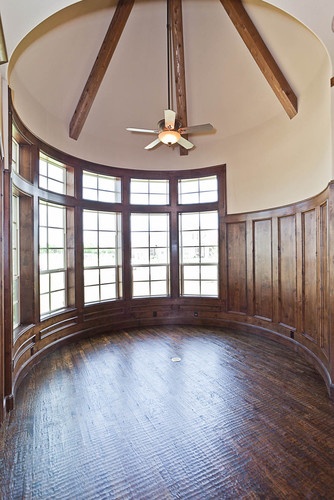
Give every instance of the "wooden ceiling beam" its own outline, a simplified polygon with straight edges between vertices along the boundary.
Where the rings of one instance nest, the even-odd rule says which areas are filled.
[[[174,67],[175,86],[177,109],[177,115],[181,122],[183,127],[187,127],[187,109],[186,94],[185,71],[184,49],[183,34],[182,0],[170,0],[170,19],[171,25]],[[188,150],[180,146],[180,155],[188,155]]]
[[[77,140],[80,134],[96,96],[101,83],[109,65],[131,11],[135,0],[119,0],[113,17],[106,34],[92,69],[78,103],[70,123],[69,130],[69,136],[73,139]]]
[[[298,106],[297,97],[283,74],[275,60],[249,16],[243,5],[241,0],[220,0],[224,8],[243,40],[263,74],[285,110],[289,117],[292,118],[298,113]]]

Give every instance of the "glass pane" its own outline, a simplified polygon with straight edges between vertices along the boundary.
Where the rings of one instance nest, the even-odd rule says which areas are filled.
[[[39,184],[40,188],[44,189],[48,189],[48,185],[47,178],[43,176],[40,176],[39,179]]]
[[[206,281],[202,281],[201,286],[201,295],[210,296],[218,296],[218,286],[217,281],[208,281],[204,280]]]
[[[48,221],[50,226],[55,227],[63,228],[64,226],[64,210],[62,207],[58,207],[50,205],[48,207]]]
[[[41,250],[40,253],[39,257],[39,261],[40,271],[44,271],[48,270],[48,254],[46,250]]]
[[[151,269],[151,280],[166,280],[167,276],[167,270],[166,266],[152,266]]]
[[[158,181],[150,181],[150,186],[149,186],[151,195],[152,194],[164,194],[164,195],[168,194],[169,190],[169,181],[165,180],[160,180]]]
[[[167,247],[168,245],[168,234],[164,232],[151,232],[150,235],[150,246],[153,247]]]
[[[182,194],[181,196],[180,203],[183,204],[194,204],[199,202],[199,194],[197,193],[190,193],[188,194]]]
[[[201,271],[202,279],[211,280],[217,280],[218,278],[218,269],[217,265],[207,265],[201,267]]]
[[[156,296],[167,295],[167,285],[166,281],[153,281],[151,284],[151,296]]]
[[[147,232],[132,232],[131,235],[131,244],[133,248],[142,247],[148,247],[149,245],[149,233]]]
[[[149,281],[150,274],[149,273],[149,267],[133,267],[133,280],[136,281]]]
[[[188,213],[182,214],[180,215],[181,223],[181,229],[182,231],[189,230],[194,230],[199,228],[199,215],[196,211],[196,213]]]
[[[92,174],[92,175],[86,172],[83,172],[82,183],[83,183],[83,187],[88,187],[96,190],[97,188],[97,176],[94,174]]]
[[[98,250],[96,249],[84,249],[84,267],[93,267],[98,266]]]
[[[218,216],[217,212],[202,212],[200,215],[200,225],[201,229],[218,229]]]
[[[135,179],[131,179],[130,185],[130,189],[131,195],[135,193],[148,193],[148,180]]]
[[[86,230],[97,230],[98,226],[98,217],[96,212],[87,211],[83,211],[83,229]]]
[[[99,265],[102,266],[111,266],[116,265],[116,250],[114,249],[104,249],[99,251]]]
[[[218,244],[218,232],[215,228],[215,230],[207,230],[201,231],[201,245],[210,246],[217,246]]]
[[[148,205],[149,203],[149,201],[148,194],[140,194],[132,193],[131,196],[130,203],[134,205],[136,204],[143,205]]]
[[[96,285],[100,284],[99,283],[99,271],[100,270],[96,269],[84,270],[84,282],[85,286]]]
[[[84,231],[83,237],[84,243],[84,247],[87,248],[97,248],[98,246],[98,232],[96,231]]]
[[[99,212],[98,216],[99,222],[99,228],[101,232],[101,230],[108,231],[115,231],[117,227],[116,222],[116,213]]]
[[[63,290],[59,291],[53,292],[50,294],[51,302],[51,309],[52,311],[66,307],[65,306],[65,291]]]
[[[185,231],[183,232],[182,233],[182,245],[185,246],[198,246],[199,244],[199,231]]]
[[[51,273],[50,275],[51,287],[51,291],[59,290],[61,289],[65,289],[65,273],[63,272],[60,272],[56,273]]]
[[[181,255],[182,259],[182,263],[199,263],[200,261],[200,251],[199,247],[187,247],[182,249]]]
[[[202,247],[201,252],[201,262],[204,263],[218,263],[218,248],[216,247]]]
[[[132,250],[132,255],[131,259],[132,261],[132,265],[141,264],[148,264],[149,262],[149,250],[146,248],[142,249],[136,248]]]
[[[186,295],[200,295],[200,283],[199,281],[191,280],[184,280],[183,287],[183,294]]]
[[[200,193],[199,198],[200,203],[209,203],[217,201],[218,193],[216,192],[205,192],[205,191]]]
[[[199,189],[198,179],[187,179],[179,181],[179,190],[181,194],[190,193],[198,193]]]
[[[108,248],[115,247],[115,233],[111,232],[101,232],[100,230],[99,235],[99,247],[102,248]]]
[[[183,276],[185,280],[192,280],[190,279],[199,280],[200,278],[200,266],[193,266],[189,265],[191,266],[183,266]]]
[[[217,192],[217,177],[215,176],[209,176],[211,177],[201,178],[199,179],[200,189],[201,192],[206,191],[212,191]]]
[[[99,286],[89,286],[84,288],[84,299],[85,303],[96,302],[100,300],[99,290]]]
[[[51,228],[48,231],[48,247],[51,248],[59,248],[64,246],[64,233],[63,229],[59,229]]]
[[[57,249],[49,251],[49,268],[50,270],[55,269],[60,269],[65,267],[65,257],[64,250],[62,249]]]
[[[40,292],[41,294],[48,293],[49,291],[49,274],[43,274],[41,275],[40,276]]]
[[[147,282],[134,282],[133,285],[133,296],[136,297],[145,296],[149,296],[150,294],[149,283]]]
[[[39,225],[42,226],[46,226],[47,224],[47,207],[44,203],[40,203],[39,206]]]
[[[149,216],[145,214],[131,214],[131,231],[147,231],[149,230],[149,226],[148,224],[149,220]]]
[[[164,248],[151,248],[150,251],[150,259],[152,263],[161,263],[161,264],[170,262],[169,261],[169,254],[168,249]]]
[[[168,204],[169,201],[167,196],[165,195],[167,194],[150,194],[149,199],[149,204],[152,205],[164,205]]]
[[[100,272],[100,283],[102,284],[106,284],[115,283],[116,279],[115,268],[109,268],[107,269],[101,269]]]
[[[167,214],[151,214],[150,219],[150,230],[153,231],[168,231],[169,229],[169,215]]]
[[[101,285],[101,300],[108,300],[115,299],[116,297],[116,289],[115,284],[110,284],[106,285]]]
[[[64,181],[64,175],[65,171],[63,167],[60,167],[49,163],[49,167],[48,176],[53,179],[59,181],[57,182],[63,183]]]
[[[47,246],[47,229],[43,227],[40,227],[39,234],[39,244],[40,248],[46,248]]]
[[[49,294],[42,294],[40,297],[40,314],[42,315],[47,313],[50,311],[49,300]]]
[[[98,197],[98,193],[96,190],[85,188],[83,188],[83,199],[85,199],[97,201]]]

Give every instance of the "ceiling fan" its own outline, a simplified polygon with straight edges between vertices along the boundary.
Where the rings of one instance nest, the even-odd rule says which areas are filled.
[[[200,125],[182,127],[181,123],[176,117],[175,111],[168,109],[164,111],[164,118],[158,122],[158,128],[155,130],[151,129],[131,128],[127,128],[128,131],[135,132],[158,134],[158,138],[146,146],[145,149],[148,150],[153,148],[162,142],[163,143],[169,146],[177,143],[186,149],[191,149],[194,145],[188,140],[181,136],[187,134],[206,132],[213,130],[213,126],[209,123]]]
[[[164,109],[164,118],[159,121],[157,125],[157,129],[146,129],[129,127],[126,130],[133,132],[150,133],[159,135],[156,139],[145,147],[146,151],[152,149],[162,143],[170,146],[177,144],[188,150],[194,147],[192,143],[182,135],[187,134],[207,132],[213,130],[213,126],[209,123],[192,126],[182,126],[181,121],[177,117],[176,112],[171,109],[172,93],[172,69],[171,34],[170,13],[171,9],[170,4],[170,0],[167,0],[167,74],[168,96],[168,109]]]

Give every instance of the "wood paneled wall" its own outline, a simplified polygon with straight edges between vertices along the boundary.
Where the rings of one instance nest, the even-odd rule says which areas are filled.
[[[41,355],[78,336],[91,335],[114,329],[148,325],[173,324],[221,325],[269,336],[300,352],[318,369],[326,382],[329,393],[333,397],[332,379],[333,361],[331,350],[331,317],[330,310],[332,283],[334,279],[330,267],[330,241],[334,239],[330,232],[333,222],[330,218],[334,189],[334,185],[330,184],[327,190],[310,200],[290,206],[257,213],[226,215],[221,222],[221,268],[222,296],[218,299],[202,298],[173,298],[124,300],[88,306],[80,311],[74,307],[71,311],[58,315],[38,324],[31,325],[18,339],[13,350],[13,388]]]

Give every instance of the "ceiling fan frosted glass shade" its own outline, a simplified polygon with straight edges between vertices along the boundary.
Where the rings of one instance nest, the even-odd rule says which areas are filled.
[[[159,137],[160,141],[167,145],[169,145],[174,144],[178,142],[181,136],[179,132],[175,131],[171,131],[167,130],[168,131],[163,131],[159,133]]]

